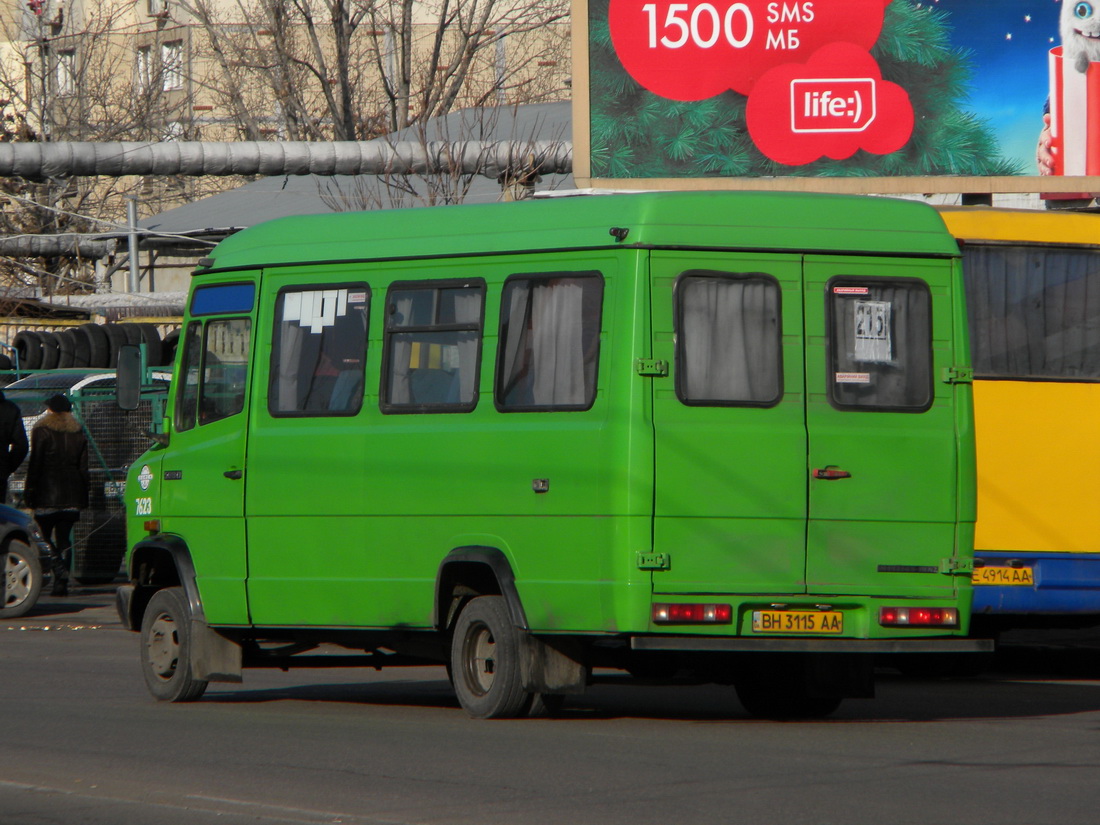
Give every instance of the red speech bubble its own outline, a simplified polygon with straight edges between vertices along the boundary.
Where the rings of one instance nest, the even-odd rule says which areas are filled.
[[[746,108],[746,121],[749,133],[757,147],[771,160],[790,166],[804,165],[825,156],[837,160],[849,158],[861,149],[874,154],[887,154],[902,148],[912,135],[915,116],[908,95],[898,84],[883,80],[877,63],[867,51],[846,43],[835,43],[824,47],[814,54],[806,64],[789,64],[772,69],[758,81],[749,96]]]
[[[806,61],[810,55],[829,43],[843,40],[869,50],[878,39],[888,0],[659,0],[610,0],[609,25],[614,49],[627,72],[643,87],[662,97],[683,101],[695,101],[713,97],[730,89],[748,95],[759,77],[776,66]]]

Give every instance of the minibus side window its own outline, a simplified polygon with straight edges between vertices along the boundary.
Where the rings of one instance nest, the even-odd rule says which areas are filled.
[[[933,400],[933,365],[931,317],[931,294],[927,285],[919,281],[896,279],[875,281],[849,278],[833,278],[827,285],[827,322],[829,329],[828,387],[831,404],[843,410],[922,412],[930,408]]]
[[[484,309],[485,284],[479,279],[464,281],[430,281],[397,283],[390,287],[386,301],[382,388],[380,406],[385,413],[448,412],[468,412],[476,407]]]
[[[356,283],[330,287],[289,289],[281,292],[277,302],[267,407],[273,416],[299,416],[354,415],[361,409],[363,398],[369,291],[365,283]]]
[[[778,403],[782,395],[782,369],[780,287],[777,279],[762,273],[730,273],[692,269],[682,274],[675,288],[676,350],[676,393],[684,404],[698,406],[771,406]]]
[[[184,339],[182,360],[180,371],[182,386],[178,394],[175,414],[177,431],[185,431],[194,427],[197,421],[198,398],[201,361],[201,341],[202,323],[195,321],[188,325]]]
[[[176,412],[176,424],[179,431],[191,429],[196,423],[200,425],[223,419],[243,411],[250,339],[250,320],[246,318],[233,318],[190,323],[186,335],[181,373],[184,382]]]
[[[1008,246],[971,243],[962,246],[972,361],[975,377],[1077,380],[1100,380],[1100,249],[1047,246]]]
[[[516,275],[508,279],[503,289],[495,394],[496,407],[504,412],[589,409],[595,401],[601,322],[603,282],[599,271],[584,271]]]

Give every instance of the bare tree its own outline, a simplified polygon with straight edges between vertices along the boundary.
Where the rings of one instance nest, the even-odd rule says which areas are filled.
[[[17,0],[0,18],[0,36],[4,40],[0,60],[1,141],[75,141],[156,140],[197,137],[191,118],[190,97],[180,68],[163,61],[162,44],[184,40],[188,32],[166,26],[158,19],[143,32],[134,24],[134,3],[117,0],[84,0],[78,3],[55,0]],[[0,235],[91,234],[122,226],[126,219],[126,197],[139,197],[146,214],[236,184],[236,180],[158,179],[132,177],[118,178],[0,179]],[[95,289],[92,267],[78,258],[0,258],[0,277],[10,290],[36,289],[47,296]],[[166,77],[165,72],[178,72],[179,83]]]
[[[391,0],[231,0],[182,0],[205,36],[195,52],[208,60],[207,71],[198,82],[231,113],[240,135],[254,140],[270,132],[290,140],[364,140],[445,114],[457,107],[563,99],[568,93],[568,0]]]
[[[543,162],[524,150],[538,144],[567,145],[571,137],[568,122],[546,121],[545,108],[496,105],[473,107],[421,122],[377,139],[388,143],[396,149],[407,142],[417,146],[426,154],[441,153],[438,166],[447,171],[433,174],[391,171],[378,174],[325,179],[318,183],[318,195],[332,211],[348,211],[456,204],[466,201],[473,190],[480,199],[488,197],[495,200],[520,199],[531,196],[535,183],[541,180]],[[520,149],[517,165],[503,170],[489,149],[499,141],[514,144]],[[445,153],[461,148],[467,151],[473,143],[483,147],[473,159],[473,164]],[[550,179],[546,188],[554,188],[556,180]],[[566,176],[557,172],[559,182]]]

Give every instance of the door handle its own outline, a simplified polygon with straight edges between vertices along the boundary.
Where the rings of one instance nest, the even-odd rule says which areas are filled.
[[[850,478],[852,473],[839,469],[833,465],[829,465],[824,468],[813,469],[812,474],[813,478],[824,480],[836,480]]]
[[[228,470],[223,473],[225,478],[235,480],[243,478],[243,470]]]

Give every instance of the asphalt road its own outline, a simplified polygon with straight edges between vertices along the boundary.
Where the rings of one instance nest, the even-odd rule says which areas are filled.
[[[993,674],[971,679],[916,680],[883,671],[875,700],[850,700],[827,722],[775,723],[748,719],[729,689],[710,686],[668,688],[601,685],[568,701],[559,719],[470,721],[457,706],[441,669],[247,671],[244,685],[212,685],[204,700],[191,705],[159,705],[147,695],[138,668],[137,636],[122,630],[113,614],[110,588],[95,588],[64,599],[44,598],[33,616],[0,623],[0,825],[123,825],[337,823],[364,825],[500,823],[510,825],[707,823],[880,825],[1100,823],[1100,634],[1025,634],[1004,652]]]

